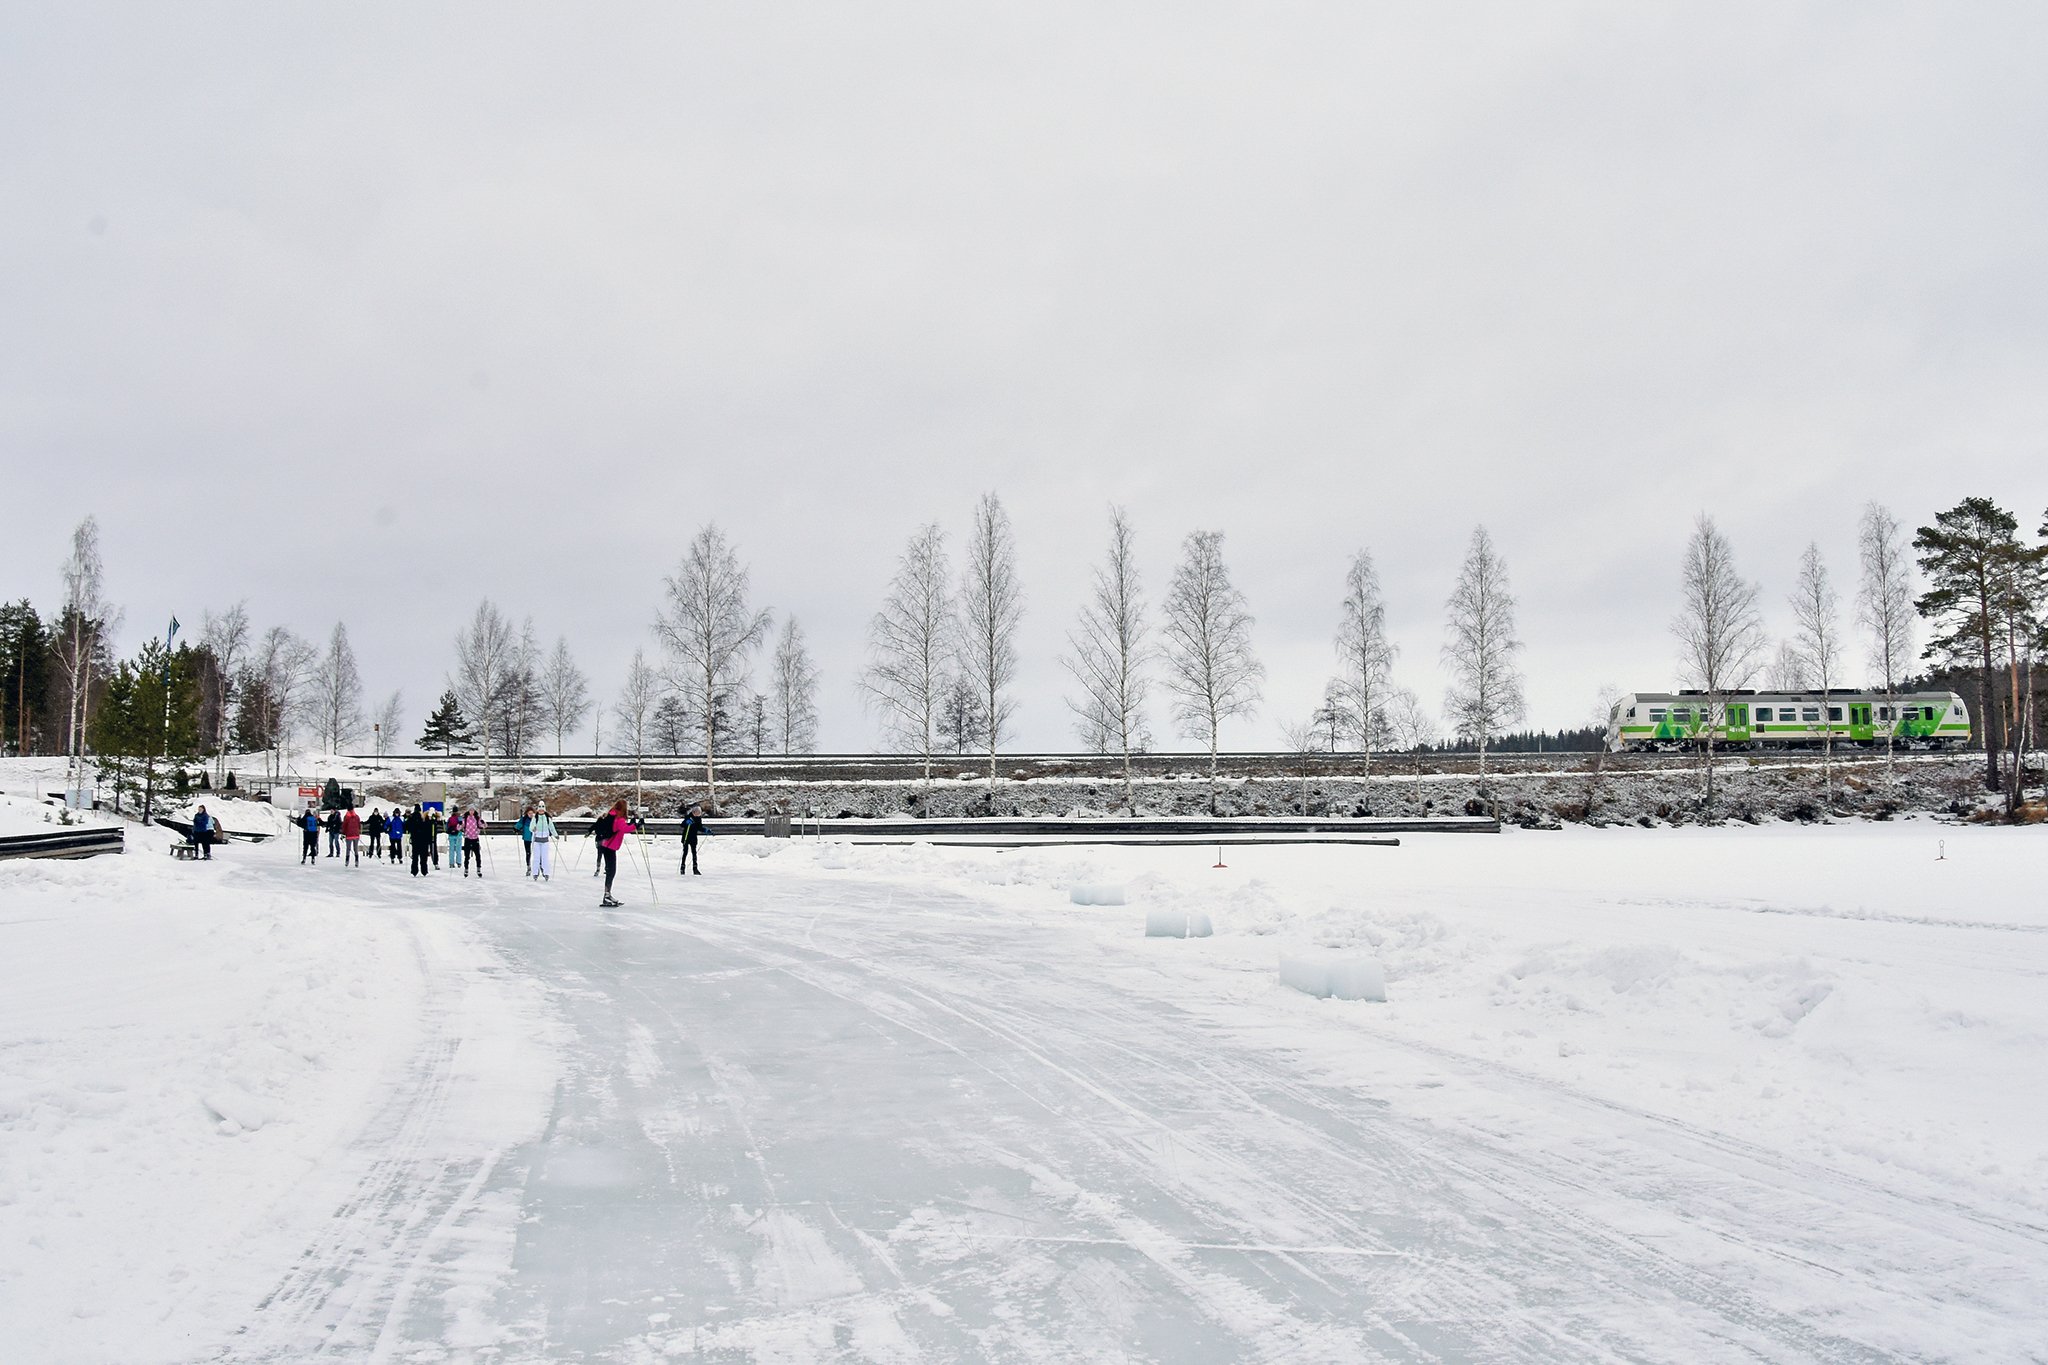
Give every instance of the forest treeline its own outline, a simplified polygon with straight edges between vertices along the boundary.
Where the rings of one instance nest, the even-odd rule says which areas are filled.
[[[485,769],[550,751],[591,722],[594,748],[626,755],[703,752],[707,795],[715,800],[719,755],[810,752],[815,746],[820,675],[799,622],[752,604],[747,567],[717,525],[702,527],[665,581],[646,647],[634,650],[617,696],[601,705],[563,637],[546,647],[529,618],[516,623],[486,598],[456,637],[445,689],[409,740],[399,692],[369,701],[344,622],[315,643],[278,624],[258,631],[244,605],[204,613],[195,628],[172,621],[125,659],[109,647],[123,617],[105,594],[97,523],[89,516],[74,531],[58,609],[43,615],[25,598],[0,607],[0,727],[7,753],[63,753],[74,789],[91,769],[146,811],[162,792],[222,781],[227,753],[263,753],[277,775],[300,740],[323,752],[420,750],[481,756]],[[1764,632],[1759,586],[1737,572],[1732,545],[1703,513],[1681,555],[1676,636],[1682,684],[1705,692],[1710,709],[1743,688],[1950,687],[1974,699],[1989,788],[2011,789],[2038,715],[2033,660],[2048,644],[2048,521],[2026,542],[2016,517],[1985,498],[1966,498],[1908,539],[1887,509],[1871,503],[1859,522],[1859,578],[1848,620],[1818,546],[1807,547],[1790,595],[1795,631],[1775,643]],[[1110,508],[1105,546],[1061,651],[1077,737],[1085,751],[1123,757],[1128,798],[1131,756],[1151,750],[1154,699],[1162,701],[1177,737],[1198,742],[1214,767],[1224,727],[1261,706],[1266,672],[1254,646],[1251,606],[1231,578],[1220,530],[1189,531],[1163,596],[1153,604],[1138,571],[1135,528],[1123,508]],[[1615,688],[1592,698],[1582,727],[1526,732],[1522,651],[1506,563],[1483,525],[1475,529],[1444,607],[1441,720],[1400,677],[1372,552],[1356,550],[1334,595],[1333,669],[1316,708],[1280,723],[1291,751],[1355,752],[1365,773],[1375,752],[1445,750],[1486,753],[1598,748]],[[1013,731],[1019,628],[1026,606],[1008,514],[992,492],[977,502],[957,574],[941,524],[918,527],[899,556],[853,684],[894,749],[924,755],[985,753],[993,783],[996,755]]]

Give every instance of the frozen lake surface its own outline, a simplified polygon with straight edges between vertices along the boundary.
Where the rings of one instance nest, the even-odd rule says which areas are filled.
[[[173,863],[138,833],[127,858],[0,871],[9,941],[0,1310],[27,1327],[37,1360],[1479,1361],[2036,1360],[2048,1335],[2048,1172],[2042,1153],[2048,914],[2029,893],[2039,835],[1914,823],[1818,829],[1524,833],[1412,839],[1404,849],[1235,849],[1223,870],[1189,850],[973,851],[714,841],[703,878],[629,860],[618,911],[598,911],[588,863],[539,887],[516,876],[517,842],[495,840],[495,877],[412,879],[393,866],[298,868],[294,848],[233,846],[208,867]],[[1387,968],[1388,1003],[1313,999],[1278,984],[1281,955],[1368,955]],[[1145,939],[1148,907],[1210,913],[1213,939]],[[1071,905],[1071,885],[1124,884],[1126,906]]]

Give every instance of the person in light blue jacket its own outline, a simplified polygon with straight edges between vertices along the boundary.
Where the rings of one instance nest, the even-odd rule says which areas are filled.
[[[517,828],[524,845],[526,872],[528,876],[532,876],[533,838],[533,822],[535,811],[533,806],[529,804],[524,809],[517,823]]]

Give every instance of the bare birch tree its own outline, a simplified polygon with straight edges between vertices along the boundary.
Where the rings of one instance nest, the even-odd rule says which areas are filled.
[[[1281,731],[1287,750],[1295,763],[1300,784],[1300,813],[1304,818],[1309,815],[1309,785],[1313,759],[1316,754],[1327,751],[1324,741],[1324,731],[1315,714],[1297,720],[1281,722]]]
[[[614,739],[614,747],[622,752],[630,751],[635,756],[635,810],[641,809],[643,761],[650,729],[663,692],[661,675],[646,661],[643,650],[636,649],[619,695],[612,709],[618,726],[624,734]]]
[[[282,778],[288,763],[291,742],[299,725],[310,714],[309,693],[320,663],[320,653],[315,645],[296,636],[289,628],[279,625],[268,629],[253,652],[251,670],[261,682],[258,720],[261,733],[268,737],[272,756],[272,778]]]
[[[65,591],[59,654],[67,693],[66,744],[66,791],[75,806],[84,787],[85,744],[94,656],[106,629],[107,606],[103,594],[103,568],[96,517],[88,514],[73,531],[72,552],[61,568]]]
[[[1714,820],[1715,785],[1713,736],[1725,712],[1725,695],[1748,684],[1767,641],[1756,604],[1759,589],[1737,574],[1730,545],[1707,514],[1700,513],[1683,556],[1681,608],[1671,627],[1679,642],[1681,669],[1705,691],[1707,713],[1705,720],[1706,809],[1709,822]]]
[[[1363,756],[1362,771],[1369,777],[1375,727],[1375,710],[1383,703],[1379,695],[1399,650],[1386,639],[1384,603],[1370,550],[1360,549],[1354,556],[1346,576],[1342,618],[1335,644],[1341,667],[1338,678],[1342,700],[1350,716],[1353,732]]]
[[[749,574],[716,524],[706,524],[693,539],[674,575],[666,579],[667,608],[658,615],[654,630],[669,656],[670,676],[689,707],[704,721],[706,810],[716,811],[716,757],[720,735],[720,718],[734,712],[745,691],[745,662],[771,628],[769,612],[753,610],[749,604]]]
[[[1486,751],[1489,738],[1522,719],[1525,712],[1523,681],[1514,657],[1525,647],[1516,636],[1515,604],[1504,559],[1497,553],[1485,527],[1475,527],[1466,558],[1447,604],[1446,640],[1440,653],[1454,680],[1446,695],[1446,713],[1458,735],[1477,743],[1479,792],[1486,793]]]
[[[961,594],[959,654],[964,676],[979,692],[991,794],[996,780],[997,749],[1017,706],[1005,693],[1017,673],[1016,633],[1023,613],[1023,592],[1016,576],[1014,539],[1009,519],[995,493],[985,493],[977,504]]]
[[[514,759],[517,787],[523,794],[525,787],[524,761],[530,736],[540,728],[543,705],[540,675],[542,661],[531,616],[524,619],[519,637],[513,647],[502,715],[507,754]]]
[[[1765,670],[1766,685],[1771,691],[1792,693],[1803,692],[1812,686],[1809,662],[1794,639],[1780,640],[1778,649]]]
[[[398,735],[402,721],[403,699],[402,690],[393,692],[378,709],[374,723],[377,757],[385,758],[393,746],[399,742]]]
[[[217,765],[215,787],[224,789],[226,778],[225,760],[229,739],[229,714],[236,690],[235,686],[250,647],[251,627],[245,601],[217,616],[208,610],[202,618],[202,636],[205,646],[213,655],[219,680],[215,698],[216,707]]]
[[[1884,726],[1888,777],[1894,773],[1894,738],[1898,725],[1898,686],[1912,666],[1914,611],[1909,558],[1902,528],[1884,506],[1873,501],[1865,506],[1859,525],[1859,552],[1862,579],[1857,601],[1857,620],[1870,634],[1869,666],[1883,686],[1888,722]]]
[[[1106,561],[1094,571],[1090,602],[1082,607],[1076,629],[1068,634],[1069,652],[1061,661],[1083,689],[1080,697],[1067,700],[1079,719],[1082,735],[1098,753],[1113,746],[1122,756],[1126,813],[1136,815],[1131,757],[1149,746],[1150,738],[1144,719],[1144,704],[1151,684],[1146,668],[1152,656],[1133,530],[1123,507],[1111,506],[1111,541]]]
[[[480,742],[483,765],[483,790],[487,795],[492,789],[493,744],[516,677],[516,644],[508,619],[486,598],[480,602],[468,627],[456,637],[457,659],[455,690]]]
[[[784,754],[812,752],[816,743],[817,715],[816,698],[820,677],[810,658],[804,634],[795,617],[787,617],[773,653],[768,716],[772,739]]]
[[[312,700],[320,741],[327,753],[340,754],[344,745],[359,735],[363,720],[361,712],[362,685],[357,663],[344,623],[337,622],[313,683]]]
[[[906,750],[923,755],[925,783],[929,786],[938,712],[946,680],[946,667],[954,633],[954,610],[943,530],[934,523],[918,530],[907,545],[881,611],[870,622],[868,663],[859,681],[860,689],[894,741]]]
[[[1217,804],[1219,734],[1223,720],[1252,714],[1261,698],[1260,683],[1265,671],[1251,647],[1253,621],[1241,592],[1234,587],[1221,553],[1223,532],[1193,531],[1184,539],[1182,561],[1175,571],[1164,606],[1165,688],[1173,699],[1173,713],[1183,735],[1205,742],[1209,751],[1210,811],[1213,816]]]
[[[1413,690],[1390,683],[1385,690],[1387,701],[1383,710],[1390,735],[1396,745],[1412,753],[1416,811],[1420,815],[1423,802],[1423,786],[1421,780],[1422,751],[1435,741],[1438,733],[1436,723]]]
[[[591,710],[587,679],[575,663],[564,637],[559,638],[540,674],[541,709],[546,725],[552,730],[557,741],[558,758],[562,756],[565,735],[578,729]]]
[[[1832,807],[1832,717],[1828,701],[1829,690],[1839,679],[1843,663],[1837,597],[1816,542],[1810,544],[1802,554],[1790,602],[1795,621],[1795,646],[1807,666],[1821,699],[1820,712],[1822,726],[1824,787],[1827,804]]]

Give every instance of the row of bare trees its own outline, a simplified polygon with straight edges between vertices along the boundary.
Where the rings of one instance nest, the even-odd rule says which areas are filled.
[[[1763,667],[1770,644],[1759,605],[1761,588],[1737,572],[1732,546],[1709,515],[1699,515],[1683,556],[1681,608],[1671,627],[1679,643],[1682,673],[1704,693],[1710,726],[1705,747],[1706,801],[1711,816],[1715,799],[1712,727],[1722,723],[1729,694],[1748,688]],[[1912,592],[1911,565],[1903,529],[1889,510],[1874,501],[1863,508],[1858,529],[1859,582],[1854,617],[1866,634],[1865,676],[1886,698],[1888,715],[1897,716],[1897,697],[1911,670],[1916,617],[1944,613],[1941,590],[1916,602]],[[1844,685],[1852,673],[1852,643],[1842,624],[1839,596],[1817,543],[1810,543],[1801,555],[1793,589],[1788,598],[1794,629],[1780,645],[1770,681],[1774,690],[1826,692]],[[1938,582],[1950,574],[1947,553],[1936,551],[1919,562]],[[1833,732],[1823,731],[1823,782],[1832,793]],[[1926,549],[1943,533],[1924,527],[1914,547]],[[1946,637],[1929,646],[1927,657],[1956,652]],[[1892,727],[1886,726],[1887,766],[1894,761]]]
[[[1146,707],[1155,687],[1165,694],[1177,732],[1206,748],[1214,804],[1222,727],[1260,705],[1265,671],[1251,642],[1254,619],[1224,560],[1222,531],[1196,530],[1186,536],[1154,630],[1137,560],[1135,530],[1124,508],[1109,508],[1109,542],[1060,659],[1078,689],[1066,699],[1088,750],[1121,756],[1127,808],[1135,802],[1132,756],[1151,747]],[[976,506],[965,571],[956,586],[939,524],[925,525],[912,534],[869,633],[869,659],[859,685],[896,745],[924,757],[926,781],[940,740],[973,735],[995,781],[995,759],[1016,705],[1005,693],[1017,669],[1016,633],[1024,610],[1010,524],[996,495],[987,493]],[[1396,651],[1386,637],[1385,611],[1371,554],[1361,549],[1347,572],[1336,644],[1340,667],[1315,715],[1285,729],[1298,748],[1351,743],[1369,764],[1374,747],[1422,745],[1435,728],[1414,692],[1390,682]],[[1448,604],[1443,660],[1453,679],[1445,703],[1458,732],[1483,745],[1523,715],[1522,682],[1506,566],[1483,527],[1478,529]]]

